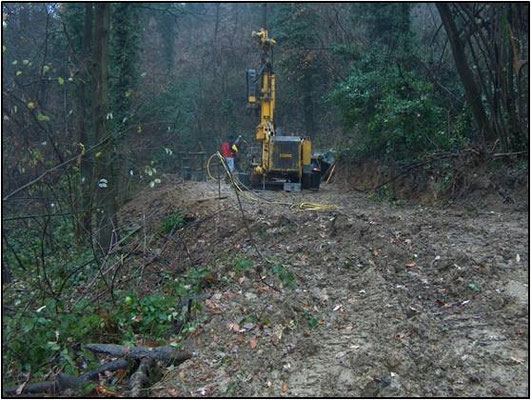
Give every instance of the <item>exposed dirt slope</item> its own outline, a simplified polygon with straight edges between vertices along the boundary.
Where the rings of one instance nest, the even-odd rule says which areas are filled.
[[[227,185],[221,185],[226,199],[195,201],[216,196],[218,188],[216,183],[180,183],[176,181],[156,192],[137,199],[123,212],[132,214],[155,199],[161,216],[179,207],[203,221],[183,233],[188,255],[176,244],[167,251],[164,265],[177,271],[190,264],[208,265],[212,272],[202,310],[197,316],[203,321],[190,339],[197,356],[168,373],[152,390],[156,396],[485,396],[529,396],[528,365],[528,291],[529,237],[528,212],[508,203],[492,209],[451,208],[442,209],[413,206],[394,207],[369,200],[365,194],[346,193],[339,187],[324,185],[319,193],[261,192],[267,198],[295,202],[305,201],[333,203],[341,207],[340,212],[305,212],[282,205],[242,201],[246,221],[242,219],[236,198]],[[293,280],[279,272],[277,264],[294,274]],[[264,283],[257,278],[255,267],[263,266]],[[255,243],[263,257],[259,257],[245,226],[250,229]],[[246,259],[255,265],[247,269]]]

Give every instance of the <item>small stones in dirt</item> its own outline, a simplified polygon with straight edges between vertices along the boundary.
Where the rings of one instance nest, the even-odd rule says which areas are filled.
[[[390,210],[381,205],[368,204],[362,197],[345,198],[344,189],[333,192],[324,190],[312,195],[312,201],[323,201],[325,195],[345,200],[345,214],[302,213],[271,205],[242,204],[251,229],[260,239],[259,249],[268,257],[279,257],[296,274],[297,291],[284,288],[278,293],[257,281],[252,274],[246,275],[235,271],[229,261],[221,260],[215,268],[225,280],[213,284],[211,290],[218,290],[203,307],[208,316],[200,356],[178,368],[186,379],[175,378],[183,387],[178,394],[197,396],[206,395],[248,397],[271,396],[424,397],[511,395],[525,393],[526,354],[516,350],[526,349],[528,332],[525,306],[528,302],[527,250],[528,226],[512,216],[453,214],[447,211],[435,212],[432,208]],[[244,230],[235,226],[224,226],[218,230],[215,217],[184,236],[194,257],[200,253],[206,261],[239,249],[245,257],[253,258]],[[224,219],[240,221],[239,208],[227,209]],[[280,286],[274,275],[267,273],[266,282]],[[489,378],[496,370],[501,375],[498,383]],[[494,357],[501,348],[506,350],[503,359]],[[229,227],[233,233],[225,238],[221,233]],[[310,316],[319,322],[309,327]],[[485,331],[486,322],[492,331]]]
[[[384,377],[380,382],[381,389],[378,394],[378,396],[383,397],[394,396],[398,396],[402,388],[402,384],[401,384],[399,375],[393,372],[391,372],[389,376]]]
[[[245,292],[245,297],[246,299],[251,301],[256,299],[257,297],[257,295],[251,292],[247,292],[246,294]]]

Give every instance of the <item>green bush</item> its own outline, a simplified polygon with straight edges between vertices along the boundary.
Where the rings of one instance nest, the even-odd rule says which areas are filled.
[[[171,233],[171,232],[181,228],[184,226],[184,219],[180,210],[176,212],[171,216],[167,218],[163,221],[162,230],[163,233],[167,235]]]
[[[140,297],[135,295],[117,292],[115,297],[124,299],[116,304],[108,301],[98,305],[88,300],[80,301],[73,310],[66,312],[56,312],[65,306],[49,298],[35,311],[18,313],[12,316],[5,315],[3,324],[4,332],[3,352],[4,374],[9,379],[14,379],[18,373],[30,371],[35,378],[41,377],[46,373],[48,364],[53,361],[54,365],[63,367],[67,373],[77,374],[78,365],[82,362],[91,361],[98,362],[88,351],[74,351],[80,345],[95,341],[121,343],[125,344],[134,343],[141,337],[162,341],[167,341],[171,336],[179,333],[173,327],[177,320],[183,320],[186,307],[181,308],[182,300],[199,290],[199,286],[194,284],[195,277],[188,282],[172,282],[164,293],[156,293]],[[190,331],[193,327],[184,325],[184,330]]]
[[[349,158],[358,158],[367,156],[378,157],[385,160],[397,160],[413,158],[417,155],[436,150],[451,148],[454,139],[448,136],[444,128],[445,114],[443,109],[436,104],[432,92],[432,85],[421,79],[412,72],[404,71],[396,64],[384,70],[374,68],[366,72],[358,68],[354,69],[349,77],[331,93],[330,99],[339,106],[344,123],[350,130],[351,145],[342,156]]]

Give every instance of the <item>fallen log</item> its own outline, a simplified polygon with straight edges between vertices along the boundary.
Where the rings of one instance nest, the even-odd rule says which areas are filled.
[[[149,369],[151,368],[155,361],[153,358],[143,358],[140,363],[136,372],[131,376],[130,381],[131,397],[141,397],[141,391],[144,386],[149,382]]]
[[[109,371],[114,371],[128,368],[129,362],[123,359],[119,359],[105,364],[93,370],[83,374],[78,377],[72,376],[65,374],[59,374],[55,381],[45,381],[27,385],[23,389],[20,393],[17,393],[17,387],[10,388],[3,391],[3,396],[12,396],[30,394],[57,394],[67,389],[71,389],[75,390],[80,388],[89,381],[97,379],[100,374]]]
[[[103,373],[107,371],[115,371],[128,368],[129,364],[128,360],[123,359],[120,359],[107,363],[93,370],[83,374],[79,378],[84,381],[97,379],[99,374]]]
[[[58,388],[58,381],[44,381],[28,385],[21,391],[20,395],[27,394],[33,394],[46,393],[53,394],[58,393],[59,389]],[[18,395],[17,392],[18,387],[14,387],[3,390],[2,397],[7,396],[14,396]]]
[[[144,358],[149,358],[168,363],[181,363],[192,357],[191,353],[184,351],[178,351],[173,347],[169,346],[151,347],[145,347],[141,346],[135,347],[131,347],[112,344],[89,344],[85,347],[91,351],[97,353],[105,354],[117,357],[121,357],[130,358],[136,360],[140,360]]]

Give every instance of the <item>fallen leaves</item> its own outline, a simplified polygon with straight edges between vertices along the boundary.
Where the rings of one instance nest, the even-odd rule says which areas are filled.
[[[221,314],[223,311],[221,304],[213,300],[208,299],[206,300],[205,301],[205,305],[209,312],[213,314]]]
[[[249,341],[249,347],[250,345],[251,349],[255,349],[257,346],[257,339],[258,338],[254,337]]]
[[[257,290],[259,294],[262,294],[267,292],[270,291],[270,288],[266,286],[259,286]]]
[[[285,394],[288,390],[288,386],[284,381],[281,386],[281,390],[282,394]]]
[[[116,397],[118,396],[118,392],[108,389],[102,385],[99,385],[95,388],[95,392],[100,395],[102,395],[108,397]]]
[[[280,342],[283,336],[283,334],[285,327],[281,325],[277,325],[273,328],[272,341],[275,342]]]
[[[231,292],[227,292],[225,293],[224,293],[222,298],[225,300],[230,300],[240,295],[237,293]]]
[[[240,330],[239,324],[232,322],[231,321],[228,325],[228,329],[234,332],[239,332]]]

